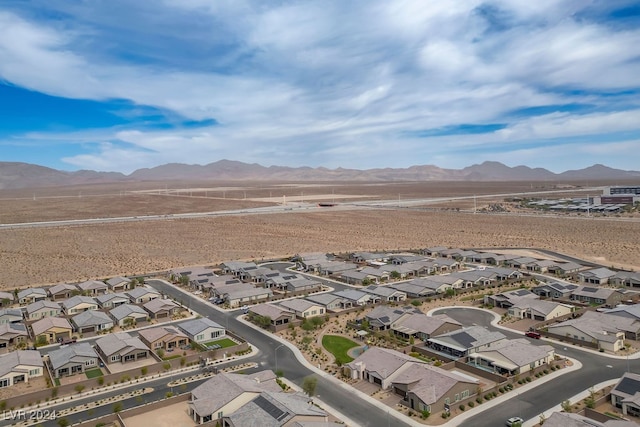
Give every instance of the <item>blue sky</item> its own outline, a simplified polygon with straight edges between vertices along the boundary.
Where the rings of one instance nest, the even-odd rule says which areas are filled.
[[[558,172],[599,163],[621,169],[640,170],[640,7],[636,1],[615,0],[599,1],[569,0],[504,1],[376,0],[335,1],[151,0],[135,2],[114,0],[108,2],[3,0],[0,8],[0,161],[21,161],[67,170],[88,169],[126,172],[171,162],[203,164],[225,159],[270,165],[355,168],[404,167],[425,163],[457,169],[487,160],[545,168]]]

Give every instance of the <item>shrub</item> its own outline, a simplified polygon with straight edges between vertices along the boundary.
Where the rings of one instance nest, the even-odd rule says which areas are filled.
[[[460,411],[465,411],[465,406],[464,404],[460,404],[459,407]]]
[[[97,382],[99,386],[102,386],[104,383],[104,377],[98,377]]]
[[[477,397],[476,400],[477,403],[480,404],[482,403],[482,399],[481,397]]]
[[[469,407],[472,408],[475,406],[475,402],[473,401],[469,401],[468,404]]]
[[[85,386],[81,384],[79,384],[75,386],[74,389],[77,393],[81,393],[85,388]]]

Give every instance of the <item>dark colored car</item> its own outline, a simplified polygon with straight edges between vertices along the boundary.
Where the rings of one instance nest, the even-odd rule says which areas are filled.
[[[541,338],[541,334],[537,332],[533,331],[529,331],[525,333],[526,336],[532,338],[536,339],[540,339]]]

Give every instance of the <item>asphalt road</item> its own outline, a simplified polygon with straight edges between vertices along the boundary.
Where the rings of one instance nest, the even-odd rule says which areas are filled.
[[[557,354],[579,360],[583,364],[581,369],[562,375],[555,379],[540,385],[528,391],[521,393],[516,392],[513,397],[503,404],[494,407],[484,411],[480,414],[470,418],[459,425],[465,427],[494,427],[498,425],[504,425],[504,421],[513,416],[519,416],[524,419],[537,419],[541,413],[603,381],[618,378],[626,372],[628,365],[632,372],[640,372],[640,361],[636,359],[632,360],[609,358],[596,353],[583,351],[546,341],[526,338],[532,343],[538,345],[548,344],[554,347]],[[488,313],[477,310],[462,308],[447,308],[436,312],[445,312],[451,317],[466,325],[478,325],[486,327],[492,330],[498,330],[509,338],[522,338],[521,334],[497,328],[490,325],[493,316]]]

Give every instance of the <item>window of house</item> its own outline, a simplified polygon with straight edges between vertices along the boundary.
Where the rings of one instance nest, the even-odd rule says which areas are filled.
[[[455,401],[459,401],[460,400],[460,396],[459,393],[456,393],[455,396]]]
[[[9,379],[3,379],[1,380],[0,381],[0,388],[3,387],[8,387],[9,385]]]
[[[196,340],[199,341],[200,341],[204,339],[204,334],[200,334],[196,336]]]
[[[450,405],[450,398],[446,397],[448,398],[445,398],[445,402],[444,403],[448,405],[449,403]]]
[[[35,369],[33,370],[29,370],[29,376],[36,376],[40,374],[40,370],[39,369]]]
[[[462,398],[465,398],[469,396],[469,392],[468,390],[464,390],[462,393]]]
[[[115,356],[111,356],[110,360],[113,362],[117,361],[119,360],[119,356],[117,355],[113,355]]]

